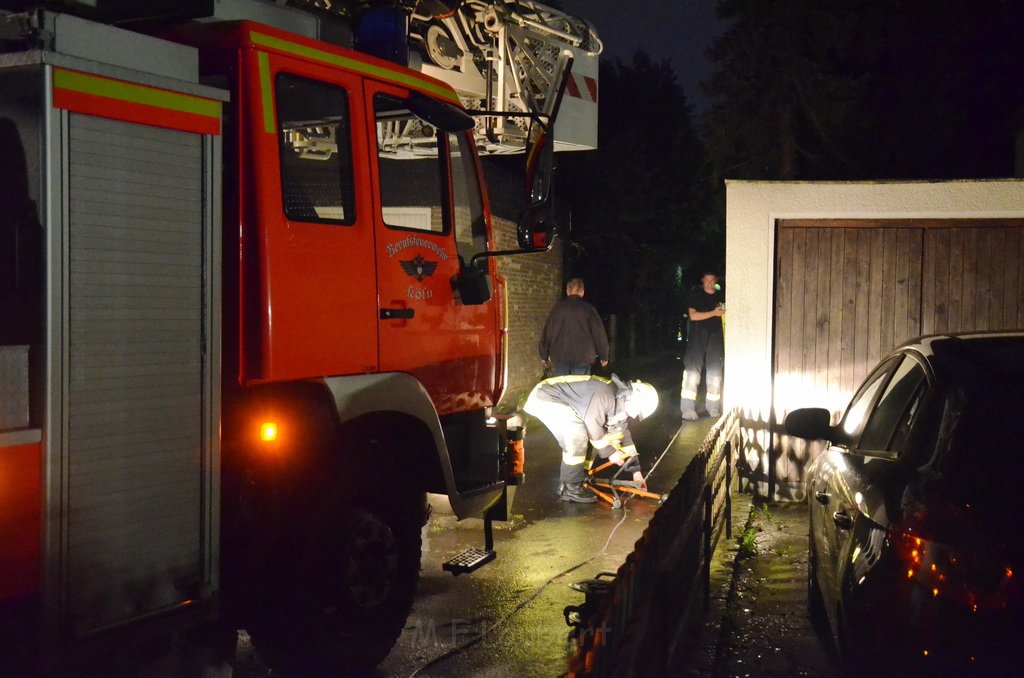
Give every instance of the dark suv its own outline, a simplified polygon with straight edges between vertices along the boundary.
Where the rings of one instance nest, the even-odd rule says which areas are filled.
[[[988,674],[1019,671],[1024,654],[1021,581],[1024,571],[1024,332],[928,336],[901,346],[880,362],[857,392],[839,423],[833,426],[827,409],[809,408],[793,411],[784,422],[789,435],[829,441],[829,445],[808,468],[809,540],[809,594],[813,611],[826,617],[845,664],[896,673],[922,663],[944,673],[952,669]]]

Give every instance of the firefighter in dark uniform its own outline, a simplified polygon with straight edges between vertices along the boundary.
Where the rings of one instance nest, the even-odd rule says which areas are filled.
[[[659,397],[653,386],[641,381],[624,382],[614,375],[610,379],[589,375],[569,375],[546,379],[538,384],[530,394],[524,406],[525,411],[541,420],[554,436],[562,450],[559,499],[563,501],[594,504],[596,497],[582,488],[587,473],[584,468],[589,445],[593,446],[597,455],[629,470],[633,468],[632,480],[645,489],[644,478],[640,468],[638,455],[628,427],[628,418],[642,419],[655,412]]]
[[[722,318],[725,314],[723,293],[717,288],[718,276],[712,272],[706,272],[702,277],[700,286],[690,290],[685,299],[689,321],[689,328],[685,353],[680,406],[682,419],[692,421],[698,418],[695,406],[702,368],[706,371],[706,410],[711,417],[721,416],[721,395],[723,371],[724,336]]]

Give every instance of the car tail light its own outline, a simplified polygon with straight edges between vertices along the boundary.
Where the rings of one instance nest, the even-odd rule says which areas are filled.
[[[924,588],[932,597],[955,601],[974,612],[1004,610],[1020,598],[1020,576],[1005,546],[990,537],[973,514],[970,505],[957,506],[945,500],[915,502],[906,509],[902,518],[890,527],[890,538],[903,565],[905,576]]]

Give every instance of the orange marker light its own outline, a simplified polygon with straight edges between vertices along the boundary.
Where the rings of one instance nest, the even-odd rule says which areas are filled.
[[[261,424],[260,431],[260,439],[265,442],[274,442],[277,438],[278,431],[276,423],[272,422],[265,422]]]

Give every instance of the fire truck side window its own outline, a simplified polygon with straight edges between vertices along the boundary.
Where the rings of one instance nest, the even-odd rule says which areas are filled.
[[[452,181],[453,213],[458,251],[464,261],[469,261],[474,254],[487,250],[487,233],[475,160],[470,141],[465,134],[448,133],[448,145],[450,156]]]
[[[446,213],[446,187],[443,157],[438,152],[439,139],[437,130],[411,113],[399,99],[378,94],[374,99],[381,205],[383,221],[389,227],[440,233],[448,233],[448,220]]]
[[[281,150],[282,191],[284,211],[289,220],[305,222],[352,224],[356,220],[349,125],[348,96],[343,88],[282,73],[276,77],[276,92]]]

